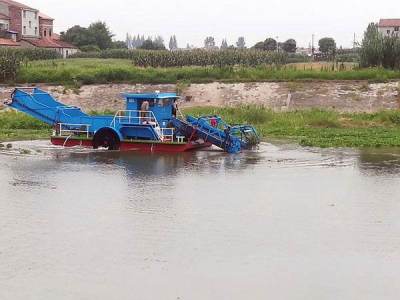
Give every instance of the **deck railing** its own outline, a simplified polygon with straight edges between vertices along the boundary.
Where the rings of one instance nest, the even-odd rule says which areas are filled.
[[[159,124],[153,112],[151,111],[129,110],[119,110],[114,117],[113,121],[111,123],[111,127],[115,127],[117,123],[117,121],[121,124],[134,124],[143,125],[148,124],[153,125],[159,127]]]
[[[174,134],[174,128],[161,128],[161,127],[153,112],[152,111],[130,110],[121,110],[116,113],[109,127],[115,128],[117,124],[122,124],[122,125],[126,124],[135,125],[151,125],[154,129],[161,141],[166,142],[168,141],[173,142]]]
[[[90,135],[90,133],[89,128],[90,130],[91,125],[87,124],[75,124],[63,123],[59,123],[54,133],[53,134],[54,136],[58,136],[62,137],[74,135],[85,135],[88,139]]]

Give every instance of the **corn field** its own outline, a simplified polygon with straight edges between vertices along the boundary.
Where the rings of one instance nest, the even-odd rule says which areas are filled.
[[[56,52],[52,50],[45,49],[29,48],[20,48],[16,49],[8,48],[0,48],[0,82],[11,81],[15,81],[21,64],[36,60],[55,59],[61,58],[61,55]]]
[[[261,65],[282,65],[287,63],[287,54],[283,53],[271,52],[255,50],[235,50],[213,51],[200,50],[180,51],[160,51],[138,50],[115,49],[113,50],[107,50],[100,52],[85,53],[83,52],[71,56],[71,58],[108,58],[129,59],[133,61],[134,65],[141,67],[173,67],[196,66],[215,66],[219,67],[234,66],[247,66],[251,67]]]
[[[22,61],[19,57],[16,56],[14,51],[10,51],[9,49],[1,49],[0,52],[0,82],[4,82],[10,80],[15,80],[20,66]]]

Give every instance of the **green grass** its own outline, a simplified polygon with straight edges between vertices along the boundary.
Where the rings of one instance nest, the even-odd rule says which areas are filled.
[[[24,114],[13,111],[0,111],[0,142],[3,142],[17,140],[30,140],[46,138],[50,137],[51,131],[51,127],[35,119]]]
[[[57,60],[35,61],[22,66],[17,78],[18,83],[81,84],[110,83],[120,83],[124,82],[135,83],[176,83],[182,81],[188,81],[194,83],[200,83],[217,81],[226,82],[276,81],[311,80],[360,80],[385,81],[400,78],[400,71],[395,71],[380,69],[349,69],[341,71],[324,66],[310,69],[297,67],[292,65],[280,67],[269,66],[249,67],[228,67],[224,68],[212,67],[153,68],[136,68],[130,60],[118,59],[69,59],[67,60]]]
[[[257,129],[264,140],[271,138],[276,138],[289,140],[300,144],[304,146],[327,147],[354,147],[358,148],[367,147],[400,146],[400,111],[384,111],[372,114],[363,113],[349,114],[342,114],[334,111],[312,110],[289,112],[276,112],[260,107],[249,106],[237,108],[217,108],[213,107],[185,109],[185,113],[197,116],[206,115],[221,115],[228,123],[235,124],[241,124],[245,123],[254,125]]]
[[[4,142],[13,141],[30,140],[47,139],[49,138],[51,134],[51,130],[40,130],[20,129],[0,129],[0,143]]]

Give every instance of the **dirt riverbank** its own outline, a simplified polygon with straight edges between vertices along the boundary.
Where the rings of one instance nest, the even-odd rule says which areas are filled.
[[[243,104],[254,104],[261,105],[279,111],[313,108],[312,107],[350,112],[372,112],[387,109],[400,109],[400,81],[384,83],[369,83],[365,81],[306,81],[302,82],[274,82],[240,83],[231,84],[223,83],[193,84],[183,87],[182,97],[192,100],[181,105],[186,106],[237,106]],[[167,85],[119,84],[105,84],[84,86],[74,90],[60,86],[40,85],[44,89],[49,91],[62,102],[80,107],[85,111],[110,109],[112,110],[123,109],[124,103],[120,93],[130,92],[176,91],[177,87],[171,84]],[[8,98],[13,88],[9,87],[0,87],[0,99],[4,100]]]

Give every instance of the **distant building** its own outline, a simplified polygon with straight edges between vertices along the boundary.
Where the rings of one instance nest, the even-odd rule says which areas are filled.
[[[297,47],[296,51],[296,55],[297,54],[308,56],[312,56],[312,51],[311,47],[303,48],[305,47]]]
[[[0,47],[34,47],[52,49],[62,54],[64,58],[79,51],[74,45],[59,41],[59,36],[54,33],[53,28],[54,19],[42,13],[38,10],[18,2],[11,0],[0,0]]]
[[[381,19],[379,22],[378,27],[380,32],[385,36],[395,36],[400,37],[400,19]]]

